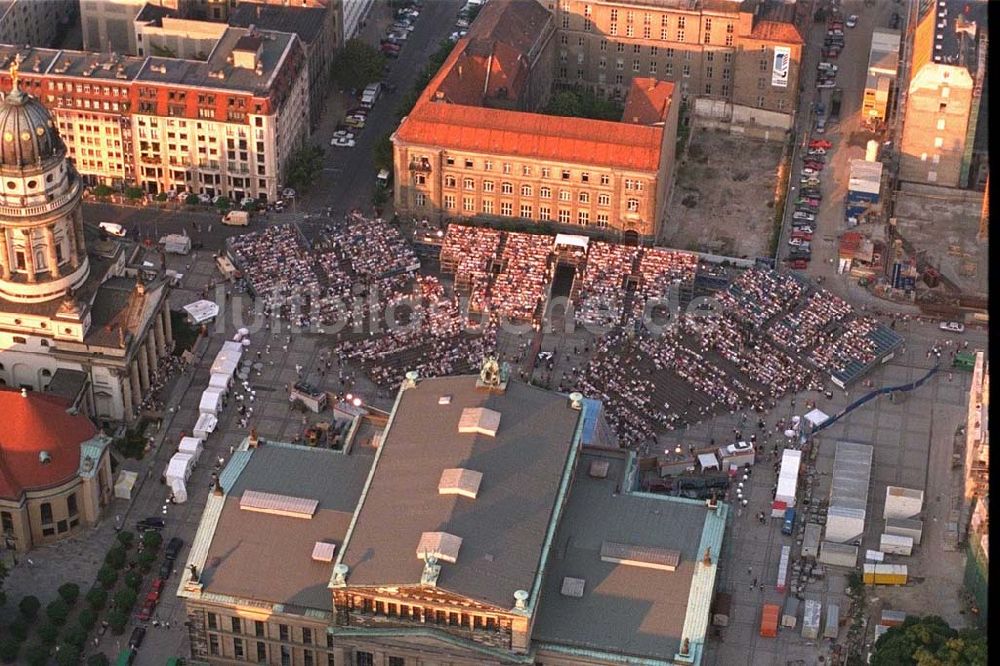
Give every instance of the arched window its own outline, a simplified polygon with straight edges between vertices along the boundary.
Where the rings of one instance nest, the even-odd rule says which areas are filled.
[[[40,508],[41,518],[41,522],[44,524],[48,524],[53,522],[53,517],[52,508],[50,503],[46,502],[41,504]]]

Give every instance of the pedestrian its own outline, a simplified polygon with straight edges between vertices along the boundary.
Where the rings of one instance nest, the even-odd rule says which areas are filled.
[[[755,587],[757,586],[758,578],[756,577],[754,577],[751,586],[751,590]]]

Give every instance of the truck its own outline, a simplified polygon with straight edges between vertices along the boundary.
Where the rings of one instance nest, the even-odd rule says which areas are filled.
[[[779,606],[775,604],[765,604],[762,609],[762,614],[760,628],[760,636],[773,638],[777,636],[777,631],[779,616],[781,610]]]
[[[791,535],[793,532],[795,521],[795,517],[796,513],[794,508],[787,508],[785,512],[783,525],[781,530],[783,535]]]
[[[250,221],[250,213],[246,211],[241,211],[233,210],[226,213],[222,218],[221,223],[225,225],[234,226],[248,226]]]
[[[159,243],[163,245],[166,253],[186,255],[191,251],[192,244],[189,236],[181,234],[169,234],[159,239]]]
[[[842,101],[843,92],[841,88],[835,88],[832,93],[828,120],[831,123],[835,123],[839,121]]]
[[[379,96],[381,92],[381,83],[375,82],[370,84],[363,90],[361,101],[362,105],[368,107],[372,107]]]

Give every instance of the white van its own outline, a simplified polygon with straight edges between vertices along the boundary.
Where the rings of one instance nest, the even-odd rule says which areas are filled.
[[[379,82],[375,82],[368,85],[363,92],[361,102],[363,106],[372,107],[379,96],[381,91],[381,85]]]

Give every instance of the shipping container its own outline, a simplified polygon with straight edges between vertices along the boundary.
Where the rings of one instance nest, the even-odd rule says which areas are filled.
[[[760,629],[760,636],[773,638],[777,636],[777,631],[780,609],[778,605],[772,604],[765,604],[762,609],[762,615]]]
[[[817,523],[807,523],[805,526],[803,540],[801,548],[801,553],[802,557],[815,558],[818,556],[822,530],[822,526]]]
[[[922,536],[922,520],[912,519],[887,519],[884,533],[902,536],[908,536],[912,538],[914,545],[920,545]]]
[[[887,554],[911,556],[913,547],[913,538],[906,536],[888,534],[882,534],[880,540],[880,549]]]
[[[728,626],[732,603],[732,599],[730,593],[720,592],[716,595],[713,610],[712,621],[715,626],[724,627]]]
[[[787,508],[793,508],[796,502],[797,486],[801,462],[802,452],[797,450],[787,449],[783,453],[779,474],[775,501],[785,502]]]
[[[783,546],[782,548],[778,571],[776,586],[779,592],[785,592],[786,590],[788,575],[788,571],[790,564],[790,558],[791,546]]]
[[[862,536],[865,528],[866,511],[862,508],[850,507],[839,505],[831,505],[828,509],[825,536],[825,540],[838,543],[853,543]]]
[[[839,633],[839,606],[830,602],[827,606],[826,619],[824,626],[823,637],[832,640],[837,640]]]
[[[852,568],[856,567],[858,555],[858,547],[851,545],[838,543],[827,541],[822,541],[820,549],[820,554],[818,559],[822,563],[837,566]]]
[[[867,563],[864,566],[864,583],[878,585],[905,585],[908,577],[907,569],[906,565],[895,564]]]
[[[802,634],[803,638],[814,639],[818,638],[820,629],[822,605],[819,601],[808,599],[804,601],[802,624]]]
[[[797,618],[799,610],[799,599],[794,596],[789,596],[785,602],[781,620],[781,625],[782,627],[794,629],[797,623]]]
[[[880,624],[889,627],[897,626],[901,625],[905,622],[907,615],[904,611],[884,609],[881,614]]]
[[[883,562],[885,555],[882,551],[872,550],[866,550],[865,558],[866,562]]]
[[[894,486],[887,486],[883,519],[910,519],[917,515],[921,512],[924,499],[924,491]]]

